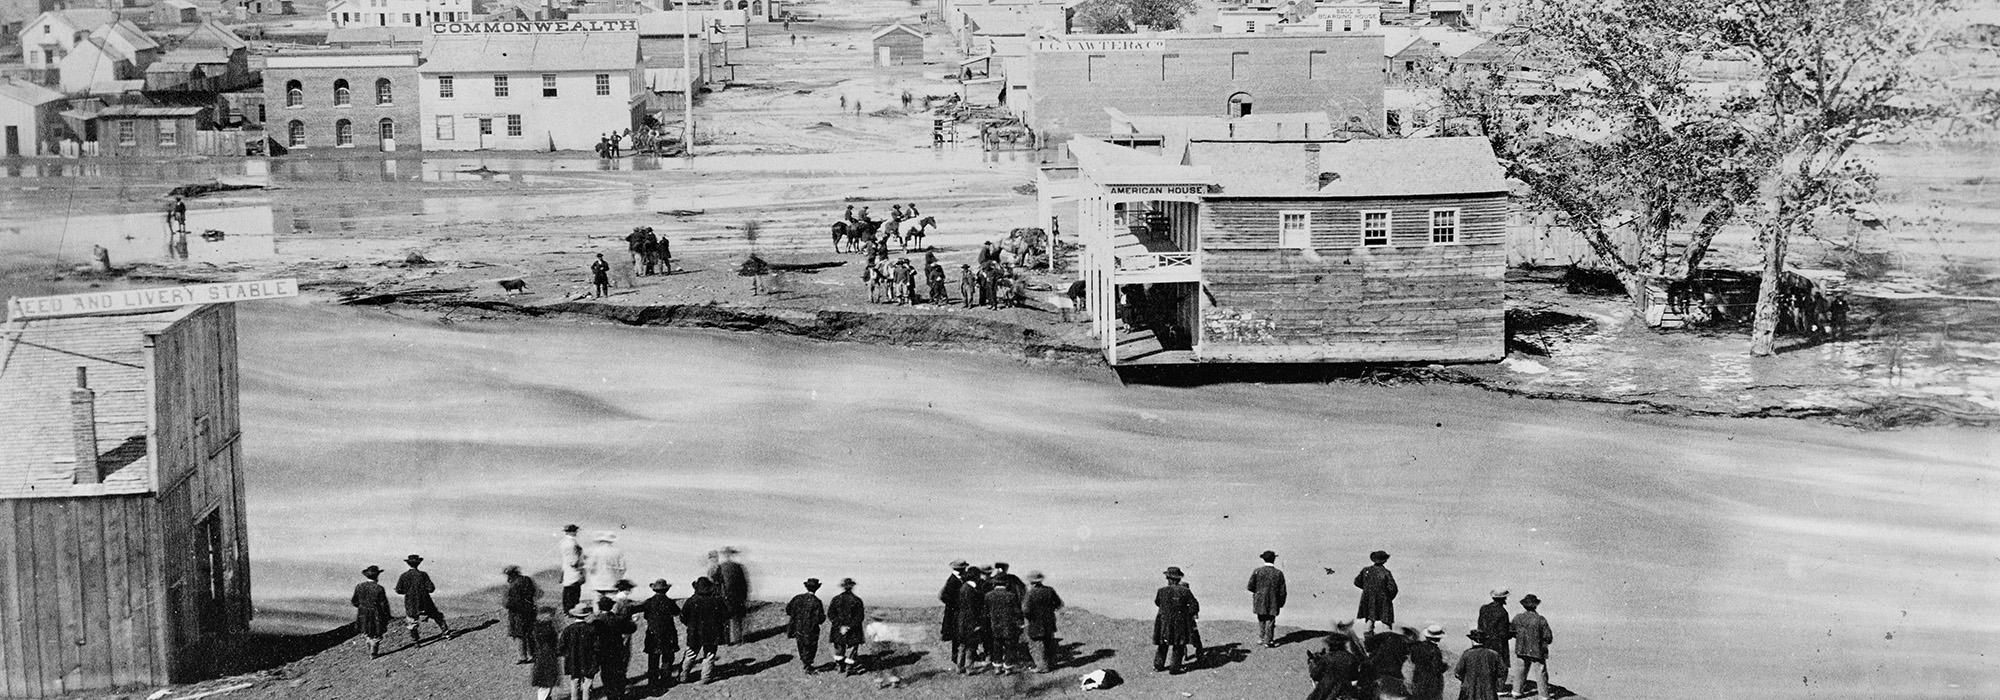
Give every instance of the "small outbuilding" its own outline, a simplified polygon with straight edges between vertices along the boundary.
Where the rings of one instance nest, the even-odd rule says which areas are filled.
[[[871,36],[871,44],[876,64],[880,66],[923,64],[925,34],[899,23],[895,23],[876,30]]]

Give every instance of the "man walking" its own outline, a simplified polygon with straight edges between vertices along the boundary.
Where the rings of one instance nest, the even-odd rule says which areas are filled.
[[[667,684],[670,676],[674,675],[671,669],[680,648],[678,631],[674,619],[681,614],[680,606],[667,595],[671,585],[664,579],[657,579],[648,586],[654,593],[636,606],[645,624],[645,628],[642,651],[647,655],[647,667],[646,678],[650,690]],[[669,667],[667,671],[663,671],[663,666]]]
[[[377,580],[383,570],[372,564],[361,570],[365,580],[357,584],[351,596],[351,603],[356,610],[356,628],[369,641],[371,658],[379,656],[381,643],[392,615],[386,592]]]
[[[1167,583],[1156,591],[1155,602],[1157,612],[1153,636],[1156,649],[1152,668],[1157,672],[1166,671],[1176,675],[1182,672],[1184,647],[1192,643],[1193,629],[1200,605],[1190,589],[1179,584],[1185,575],[1178,566],[1170,566],[1163,573]]]
[[[1475,644],[1463,653],[1454,672],[1454,677],[1460,681],[1460,700],[1497,700],[1500,690],[1500,683],[1507,670],[1507,664],[1499,653],[1489,646],[1492,642],[1481,630],[1473,630],[1467,635]]]
[[[989,637],[991,642],[988,654],[998,674],[1008,674],[1016,671],[1021,644],[1022,612],[1022,601],[1014,586],[1019,586],[1025,591],[1025,586],[1018,578],[1004,572],[1004,563],[996,563],[995,568],[1001,571],[994,578],[994,584],[986,594],[984,602],[988,618]]]
[[[726,636],[729,619],[727,604],[717,592],[717,586],[709,577],[695,579],[693,594],[682,603],[683,619],[686,625],[686,652],[681,670],[681,683],[690,682],[695,667],[699,662],[703,685],[714,682],[714,669],[719,646]]]
[[[599,600],[609,598],[617,588],[618,582],[624,579],[627,564],[621,549],[614,545],[618,534],[606,530],[593,537],[594,544],[585,556],[585,585],[596,593]]]
[[[596,258],[590,265],[595,298],[602,298],[608,295],[610,265],[604,258],[602,253],[597,253]]]
[[[1372,564],[1358,573],[1354,580],[1354,586],[1363,591],[1356,618],[1369,621],[1368,632],[1374,632],[1377,623],[1387,627],[1393,627],[1394,619],[1393,601],[1398,591],[1393,575],[1384,565],[1391,555],[1378,549],[1370,554]]]
[[[1529,697],[1524,685],[1531,665],[1536,671],[1536,697],[1549,698],[1547,662],[1548,648],[1553,640],[1552,632],[1545,618],[1538,613],[1539,599],[1535,594],[1528,594],[1519,601],[1524,609],[1511,620],[1511,628],[1516,645],[1515,654],[1520,660],[1519,665],[1513,670],[1511,680],[1514,698]]]
[[[592,623],[592,618],[596,613],[596,607],[590,603],[580,603],[567,612],[573,618],[562,630],[558,639],[558,645],[561,653],[563,673],[570,678],[572,698],[590,698],[592,679],[598,672],[598,627]]]
[[[715,566],[718,584],[728,611],[727,639],[730,645],[743,643],[744,625],[750,588],[748,573],[743,564],[734,558],[741,551],[733,547],[726,546],[719,550],[720,560]]]
[[[1269,649],[1278,646],[1275,640],[1275,621],[1286,601],[1287,592],[1284,573],[1275,565],[1276,553],[1267,549],[1259,555],[1262,564],[1254,568],[1246,588],[1253,596],[1253,612],[1259,623],[1260,642]]]
[[[1442,700],[1444,683],[1443,676],[1449,668],[1439,644],[1444,634],[1443,626],[1432,623],[1423,631],[1423,638],[1410,646],[1409,654],[1412,670],[1409,684],[1410,700]]]
[[[565,526],[557,546],[561,567],[561,610],[565,613],[575,607],[580,600],[580,595],[584,580],[584,565],[585,561],[582,547],[577,538],[579,527],[573,523]]]
[[[1045,577],[1038,571],[1030,571],[1026,577],[1029,587],[1024,604],[1026,631],[1037,674],[1052,673],[1058,648],[1056,613],[1063,607],[1063,601],[1054,589],[1044,584]]]
[[[849,675],[859,674],[862,670],[857,651],[865,639],[864,628],[866,621],[865,603],[853,590],[857,583],[851,578],[843,578],[839,584],[843,591],[833,598],[828,608],[827,617],[830,626],[829,641],[833,649],[836,663]]]
[[[794,596],[787,604],[786,611],[788,622],[786,629],[787,636],[795,640],[799,658],[806,675],[816,674],[815,662],[818,648],[818,637],[822,624],[826,622],[826,611],[816,593],[822,585],[818,578],[808,578],[803,583],[806,592]]]
[[[406,622],[413,645],[419,640],[419,624],[421,619],[431,619],[438,625],[442,637],[448,639],[451,633],[450,628],[431,597],[436,588],[428,573],[418,568],[424,559],[416,554],[411,554],[404,560],[409,567],[399,578],[395,588],[397,594],[404,596]]]
[[[1492,601],[1482,606],[1479,611],[1476,628],[1483,636],[1485,645],[1498,652],[1503,674],[1506,670],[1509,648],[1513,633],[1506,602],[1511,592],[1505,589],[1494,589],[1490,594]]]
[[[518,640],[520,653],[518,663],[532,663],[531,635],[536,613],[540,592],[532,578],[522,574],[520,566],[508,565],[502,569],[507,582],[503,599],[503,608],[508,614],[508,635]]]

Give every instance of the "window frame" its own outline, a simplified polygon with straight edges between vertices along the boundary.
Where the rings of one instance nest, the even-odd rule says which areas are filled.
[[[136,120],[130,119],[120,119],[115,125],[117,144],[123,146],[137,146]]]
[[[506,137],[513,138],[519,138],[524,136],[524,127],[522,115],[518,114],[508,114],[505,118],[505,123]]]
[[[507,98],[511,96],[510,82],[508,74],[494,74],[492,77],[492,83],[493,97],[498,98]]]
[[[397,126],[393,118],[383,117],[377,122],[377,136],[378,144],[383,142],[396,140],[397,136],[396,132]]]
[[[334,126],[335,138],[334,145],[338,148],[352,148],[355,144],[353,124],[351,120],[343,118],[336,121]]]
[[[175,120],[168,119],[156,120],[156,142],[159,147],[178,147],[178,126]]]
[[[1460,207],[1429,208],[1427,216],[1429,236],[1429,242],[1433,245],[1445,245],[1461,243],[1463,226],[1462,211]],[[1448,215],[1450,220],[1449,233],[1446,238],[1440,240],[1439,233],[1440,229],[1439,218],[1440,214]]]
[[[455,81],[453,75],[438,75],[438,99],[455,99]]]
[[[351,87],[348,81],[344,79],[336,79],[333,85],[333,106],[338,107],[351,107]]]
[[[376,90],[375,104],[378,106],[390,106],[394,105],[394,92],[393,81],[385,77],[377,79],[375,84]]]
[[[304,104],[304,94],[302,81],[296,80],[291,80],[286,82],[285,93],[285,107],[289,109],[303,108]]]
[[[1278,215],[1278,247],[1286,249],[1303,249],[1310,248],[1312,243],[1312,212],[1308,210],[1279,210]],[[1300,240],[1291,240],[1288,236],[1288,232],[1294,231],[1288,227],[1288,219],[1295,216],[1299,218],[1299,226],[1293,235],[1299,236]]]
[[[307,140],[306,127],[303,121],[295,119],[287,123],[287,149],[298,149],[306,147]]]
[[[1389,247],[1393,242],[1394,211],[1387,209],[1360,211],[1360,239],[1362,247]],[[1370,215],[1381,215],[1380,239],[1370,239]]]
[[[610,73],[598,73],[594,75],[594,83],[597,96],[610,96],[613,94],[611,89],[612,85]]]
[[[557,74],[549,73],[541,73],[542,83],[542,96],[545,98],[552,98],[559,97],[559,88]]]
[[[451,115],[436,115],[434,119],[434,137],[439,140],[446,141],[455,141],[455,118]]]

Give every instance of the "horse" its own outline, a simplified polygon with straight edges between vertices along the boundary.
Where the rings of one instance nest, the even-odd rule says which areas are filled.
[[[845,221],[835,221],[830,228],[835,252],[859,252],[863,241],[872,238],[874,233],[881,227],[881,222],[877,221],[855,222],[851,225]],[[842,251],[843,240],[847,243],[848,250]]]
[[[925,250],[923,239],[930,231],[935,231],[938,227],[934,217],[926,215],[919,218],[907,220],[900,222],[896,234],[898,241],[903,247],[904,252],[908,252],[913,246],[920,250]]]

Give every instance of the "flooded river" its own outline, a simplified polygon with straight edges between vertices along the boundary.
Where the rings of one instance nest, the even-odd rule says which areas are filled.
[[[266,610],[342,608],[354,569],[420,551],[449,595],[493,586],[504,562],[548,569],[561,524],[622,531],[635,579],[692,580],[706,550],[729,543],[748,549],[760,597],[785,596],[796,579],[855,577],[873,604],[927,605],[953,557],[1041,570],[1072,604],[1123,617],[1147,617],[1160,569],[1185,568],[1209,618],[1248,618],[1243,582],[1259,550],[1276,549],[1291,575],[1292,601],[1280,623],[1318,627],[1355,611],[1351,578],[1374,548],[1393,552],[1404,623],[1445,623],[1455,649],[1490,587],[1540,595],[1557,634],[1552,663],[1557,682],[1594,697],[1989,697],[2000,692],[1992,657],[2000,648],[2000,562],[1994,556],[1998,435],[1940,430],[1869,434],[1798,421],[1691,420],[1629,416],[1612,409],[1509,398],[1459,387],[1239,385],[1186,389],[1122,386],[1106,377],[979,356],[593,324],[495,322],[447,325],[372,311],[278,301],[242,307],[245,434],[257,596]]]

